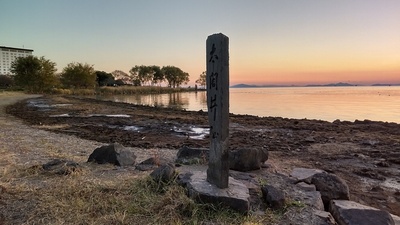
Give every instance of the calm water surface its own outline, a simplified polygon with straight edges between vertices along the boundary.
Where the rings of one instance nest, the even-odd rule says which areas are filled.
[[[400,123],[400,86],[394,86],[390,87],[295,87],[273,88],[230,88],[230,112],[236,114],[245,114],[263,116],[269,116],[302,119],[304,118],[324,120],[332,122],[337,119],[350,121],[367,119],[371,120],[393,122]],[[120,102],[157,106],[172,107],[196,111],[201,110],[207,111],[206,96],[206,92],[199,92],[195,93],[181,93],[154,95],[122,96],[101,97],[104,99]]]

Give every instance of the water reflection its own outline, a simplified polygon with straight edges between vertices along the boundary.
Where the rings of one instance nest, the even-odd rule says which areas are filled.
[[[326,120],[331,122],[337,119],[350,121],[367,119],[377,121],[383,121],[400,123],[400,87],[396,86],[394,87],[296,87],[274,88],[246,88],[230,89],[230,112],[236,114],[245,114],[261,116],[269,116],[302,119],[304,118]],[[196,111],[200,110],[207,111],[207,103],[206,92],[188,92],[184,93],[175,93],[169,94],[147,95],[117,96],[101,97],[103,99],[129,103],[191,110]]]
[[[98,96],[97,99],[109,100],[117,102],[121,102],[134,104],[164,107],[180,109],[193,110],[197,111],[202,110],[207,111],[207,103],[206,92],[202,91],[200,92],[187,92],[179,93],[157,94],[135,95],[126,95],[104,96]]]

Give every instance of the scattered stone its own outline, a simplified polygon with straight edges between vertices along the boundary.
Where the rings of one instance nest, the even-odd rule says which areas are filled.
[[[386,211],[381,210],[371,207],[360,204],[355,202],[342,200],[333,200],[330,204],[330,212],[333,216],[339,225],[396,225],[390,213]]]
[[[391,216],[394,221],[395,225],[400,225],[400,217],[396,215],[391,214]]]
[[[198,164],[205,163],[208,161],[209,155],[209,149],[201,148],[190,148],[186,146],[184,146],[179,151],[178,150],[176,163],[187,165]]]
[[[366,160],[368,157],[363,154],[357,153],[355,153],[354,156],[359,158],[363,160]]]
[[[162,158],[150,157],[152,158],[149,158],[136,165],[136,169],[142,171],[146,171],[153,170],[157,168],[161,165],[165,165],[167,162],[167,160]]]
[[[285,203],[285,194],[280,190],[271,185],[266,185],[261,187],[263,198],[268,205],[273,209],[281,209],[284,207]]]
[[[305,197],[304,202],[308,205],[314,208],[314,209],[323,210],[325,209],[321,196],[321,193],[318,191],[307,191],[309,192],[305,192]]]
[[[160,182],[168,183],[174,179],[176,175],[175,166],[172,164],[168,163],[168,164],[163,165],[154,170],[150,175],[154,181],[155,180],[157,182],[162,181]]]
[[[370,140],[364,140],[360,142],[362,143],[360,144],[374,146],[380,143],[378,142],[380,141]]]
[[[355,169],[353,172],[358,175],[369,178],[383,181],[386,180],[386,177],[382,175],[381,176],[378,172],[371,168],[363,168],[359,169]]]
[[[336,124],[340,124],[342,122],[338,119],[335,120],[331,123]]]
[[[261,169],[262,165],[268,160],[268,150],[266,149],[261,148],[261,149],[250,148],[248,149],[241,149],[233,150],[229,152],[229,159],[230,169],[243,172]]]
[[[316,189],[315,185],[311,184],[308,184],[304,182],[299,182],[301,183],[297,183],[296,186],[297,186],[301,189],[307,192],[314,191],[316,191]]]
[[[185,183],[188,190],[188,194],[191,198],[204,203],[209,203],[217,205],[223,204],[222,205],[230,208],[242,213],[247,214],[250,209],[250,197],[248,188],[242,183],[238,181],[231,177],[229,177],[229,184],[228,188],[221,189],[207,181],[207,177],[206,172],[196,171],[191,174],[183,175],[183,179],[187,179]]]
[[[371,187],[370,191],[373,192],[377,192],[385,190],[384,189],[378,185]]]
[[[55,159],[42,165],[42,168],[46,171],[56,174],[61,175],[68,175],[74,172],[81,171],[81,168],[79,164],[73,161],[59,159]]]
[[[378,166],[381,167],[390,167],[390,164],[388,162],[384,161],[381,161],[375,164]]]
[[[349,189],[346,183],[342,179],[337,176],[333,174],[323,173],[318,173],[314,175],[313,175],[311,179],[312,184],[316,185],[317,192],[318,190],[321,194],[322,199],[326,209],[328,206],[330,201],[333,200],[349,200]]]
[[[100,147],[95,149],[88,159],[88,163],[93,161],[99,163],[97,164],[101,164],[110,163],[119,166],[131,166],[135,165],[136,161],[136,155],[132,152],[126,149],[125,147],[118,143],[114,143],[109,145]]]
[[[312,137],[310,136],[306,138],[305,137],[305,141],[310,143],[314,143],[315,141],[316,140]]]
[[[319,222],[318,220],[318,225],[338,225],[331,214],[331,213],[325,211],[319,210],[315,210],[314,213],[320,220]]]
[[[299,168],[298,168],[294,168],[291,173],[290,176],[295,178],[300,182],[304,182],[310,184],[312,176],[318,173],[325,173],[325,171],[318,169]]]
[[[188,173],[179,173],[177,177],[177,183],[182,186],[186,188],[187,188],[188,183],[191,181],[191,176],[194,174],[190,172],[186,172]]]

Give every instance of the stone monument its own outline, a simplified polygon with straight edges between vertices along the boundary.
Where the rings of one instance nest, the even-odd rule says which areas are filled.
[[[206,43],[207,61],[206,59],[207,67],[206,65],[207,73],[206,77],[207,91],[208,115],[210,130],[210,151],[208,168],[207,173],[207,181],[215,185],[219,188],[228,188],[229,166],[228,137],[229,137],[229,41],[228,37],[222,34],[215,34],[208,37]]]
[[[228,147],[229,125],[229,38],[222,34],[215,34],[208,37],[206,43],[207,77],[206,75],[207,93],[208,115],[210,127],[210,139],[209,162],[207,171],[192,171],[181,176],[182,183],[184,183],[188,189],[189,196],[200,201],[219,205],[221,204],[243,213],[249,213],[249,201],[250,196],[248,188],[242,183],[229,176],[229,151]]]

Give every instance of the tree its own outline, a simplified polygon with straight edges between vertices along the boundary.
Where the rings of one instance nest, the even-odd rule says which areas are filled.
[[[149,85],[153,86],[154,84],[161,83],[164,79],[164,77],[159,66],[155,66],[155,65],[151,66],[147,66],[143,65],[139,66],[136,65],[129,71],[132,77],[134,85],[138,86]]]
[[[53,62],[44,58],[44,57],[39,58],[35,56],[19,57],[12,63],[11,68],[11,73],[15,74],[14,78],[16,85],[17,85],[32,92],[40,92],[48,90],[52,88],[58,84],[58,80],[55,74],[56,70],[56,64]]]
[[[0,88],[6,88],[14,85],[14,81],[12,77],[5,75],[0,75]]]
[[[115,80],[112,74],[111,73],[107,73],[103,71],[95,71],[96,75],[96,80],[98,85],[101,86],[106,86],[113,85],[115,82]]]
[[[141,81],[142,85],[146,84],[148,85],[153,83],[153,72],[152,67],[148,66],[145,66],[143,65],[139,67],[139,77]]]
[[[116,85],[117,85],[121,86],[119,85],[133,84],[132,77],[126,73],[120,70],[116,70],[112,72],[111,73],[116,81]]]
[[[173,88],[178,87],[182,84],[187,84],[189,81],[189,74],[185,72],[183,72],[180,68],[173,66],[164,66],[161,70],[164,75],[164,76],[168,83],[168,86]]]
[[[41,90],[44,90],[52,88],[56,86],[59,86],[59,77],[55,75],[57,70],[56,67],[56,63],[53,62],[44,58],[44,57],[39,58],[41,66],[40,73],[41,80],[40,78],[40,80],[37,84]]]
[[[154,84],[158,84],[162,85],[161,84],[165,79],[164,74],[162,72],[160,67],[158,66],[152,65],[154,66],[150,66],[152,67],[153,75],[153,82]]]
[[[200,86],[204,87],[205,89],[206,83],[206,71],[204,71],[200,74],[199,79],[198,79],[194,82]]]
[[[141,80],[139,75],[140,67],[138,66],[134,66],[136,67],[132,67],[132,68],[129,72],[131,76],[132,82],[134,86],[141,86],[142,81]]]
[[[64,68],[62,73],[61,76],[61,81],[64,86],[70,88],[94,88],[96,85],[96,74],[94,68],[90,65],[86,63],[85,64],[79,63],[70,63]]]

